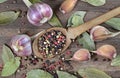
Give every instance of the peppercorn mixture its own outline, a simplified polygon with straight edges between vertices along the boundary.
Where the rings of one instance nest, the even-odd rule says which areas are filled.
[[[52,30],[46,33],[41,36],[40,37],[38,42],[39,52],[43,55],[44,59],[46,57],[50,57],[60,53],[65,45],[66,43],[66,37],[65,36],[61,31],[57,30]]]

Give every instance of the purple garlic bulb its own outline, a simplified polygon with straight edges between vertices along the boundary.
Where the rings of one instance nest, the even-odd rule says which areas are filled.
[[[30,6],[27,14],[28,21],[32,24],[36,26],[40,26],[44,23],[51,19],[51,18],[53,14],[52,8],[47,4],[42,2],[38,2],[40,3],[36,3]]]
[[[18,35],[14,36],[11,40],[11,47],[14,53],[18,56],[28,56],[32,54],[31,40],[29,36],[27,35],[23,35],[25,34],[21,35]]]

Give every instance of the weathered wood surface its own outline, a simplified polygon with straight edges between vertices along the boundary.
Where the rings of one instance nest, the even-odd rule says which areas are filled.
[[[22,13],[21,14],[18,19],[14,22],[10,24],[6,25],[0,25],[0,55],[1,55],[2,52],[2,45],[5,43],[9,43],[10,40],[12,36],[13,36],[20,33],[19,32],[23,33],[27,33],[31,35],[32,35],[40,31],[52,27],[48,24],[47,23],[40,27],[35,27],[33,26],[27,21],[26,16],[27,8],[23,2],[21,1],[23,0],[8,0],[7,2],[0,4],[0,12],[10,10],[21,10]],[[74,10],[70,13],[64,15],[61,13],[60,13],[58,9],[63,0],[45,0],[43,1],[51,5],[53,9],[56,13],[60,19],[64,27],[65,25],[66,27],[67,21],[69,16],[76,11],[80,10],[87,11],[87,14],[85,18],[85,21],[87,21],[104,13],[116,7],[120,6],[120,0],[107,0],[107,2],[104,6],[96,7],[90,5],[79,0]],[[79,68],[88,67],[95,67],[105,71],[114,78],[120,78],[120,67],[111,67],[110,65],[110,61],[103,61],[104,58],[99,57],[98,61],[94,61],[94,58],[91,60],[90,61],[81,63],[73,62],[73,66],[75,63],[75,70]],[[118,54],[120,54],[119,51],[120,53],[120,35],[117,36],[117,37],[109,39],[99,42],[96,43],[97,48],[98,47],[103,44],[110,44],[114,45],[117,49]],[[69,50],[75,51],[81,47],[77,47],[75,43],[74,42],[70,47]],[[20,78],[14,75],[10,77],[5,77],[8,78]],[[109,28],[110,27],[105,24],[101,24],[103,25]],[[0,57],[0,63],[2,62],[1,57],[1,56]],[[2,78],[1,76],[0,78]]]

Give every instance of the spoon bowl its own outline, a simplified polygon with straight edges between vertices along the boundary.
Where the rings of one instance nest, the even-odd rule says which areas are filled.
[[[67,35],[67,32],[65,28],[53,27],[55,28],[51,28],[41,32],[38,37],[37,36],[33,43],[33,51],[36,56],[42,58],[44,58],[42,54],[41,56],[41,53],[39,51],[38,42],[40,37],[44,34],[51,31],[52,30],[56,30],[57,31],[58,30],[63,33],[66,37],[66,40],[65,47],[64,46],[61,52],[61,53],[65,51],[70,44],[71,42],[70,38],[67,38],[69,37],[65,35]],[[55,56],[50,56],[53,57]]]

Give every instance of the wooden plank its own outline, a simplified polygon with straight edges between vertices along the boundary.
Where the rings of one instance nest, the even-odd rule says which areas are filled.
[[[30,35],[33,35],[37,33],[38,32],[42,31],[42,30],[50,28],[51,26],[47,23],[39,27],[36,27],[30,24],[27,19],[26,17],[27,9],[28,9],[22,1],[23,0],[8,0],[7,2],[0,4],[0,12],[4,11],[13,10],[21,10],[21,14],[18,19],[14,22],[10,24],[6,25],[0,25],[0,55],[2,54],[2,45],[5,43],[9,44],[9,42],[12,37],[13,36],[17,34],[21,31],[21,33],[26,33]],[[120,6],[120,0],[107,0],[107,3],[105,5],[98,7],[91,6],[90,4],[83,2],[79,0],[76,6],[73,11],[67,14],[62,14],[58,9],[60,5],[64,0],[44,0],[44,2],[48,3],[53,9],[59,18],[63,25],[63,27],[65,27],[67,23],[68,18],[76,11],[80,10],[85,11],[87,11],[87,13],[84,20],[87,21],[100,15],[116,7]],[[114,78],[120,78],[120,68],[118,67],[111,67],[110,65],[110,61],[103,61],[104,58],[96,56],[97,59],[98,57],[98,61],[94,61],[94,59],[91,60],[87,62],[78,63],[76,62],[72,62],[72,64],[76,66],[74,69],[75,70],[77,70],[79,68],[91,67],[95,67],[105,71],[109,74]],[[116,37],[112,38],[99,42],[96,43],[97,48],[98,47],[104,44],[110,44],[114,45],[117,49],[118,54],[120,54],[119,51],[120,53],[119,45],[120,47],[120,35],[119,35]],[[75,51],[82,47],[80,46],[76,46],[77,42],[76,43],[72,43],[68,50]],[[18,72],[16,76],[15,75],[5,78],[21,78]],[[101,25],[103,25],[110,29],[108,25],[104,24]],[[0,63],[2,62],[1,57],[1,55],[0,58]],[[1,76],[0,78],[2,78]]]

